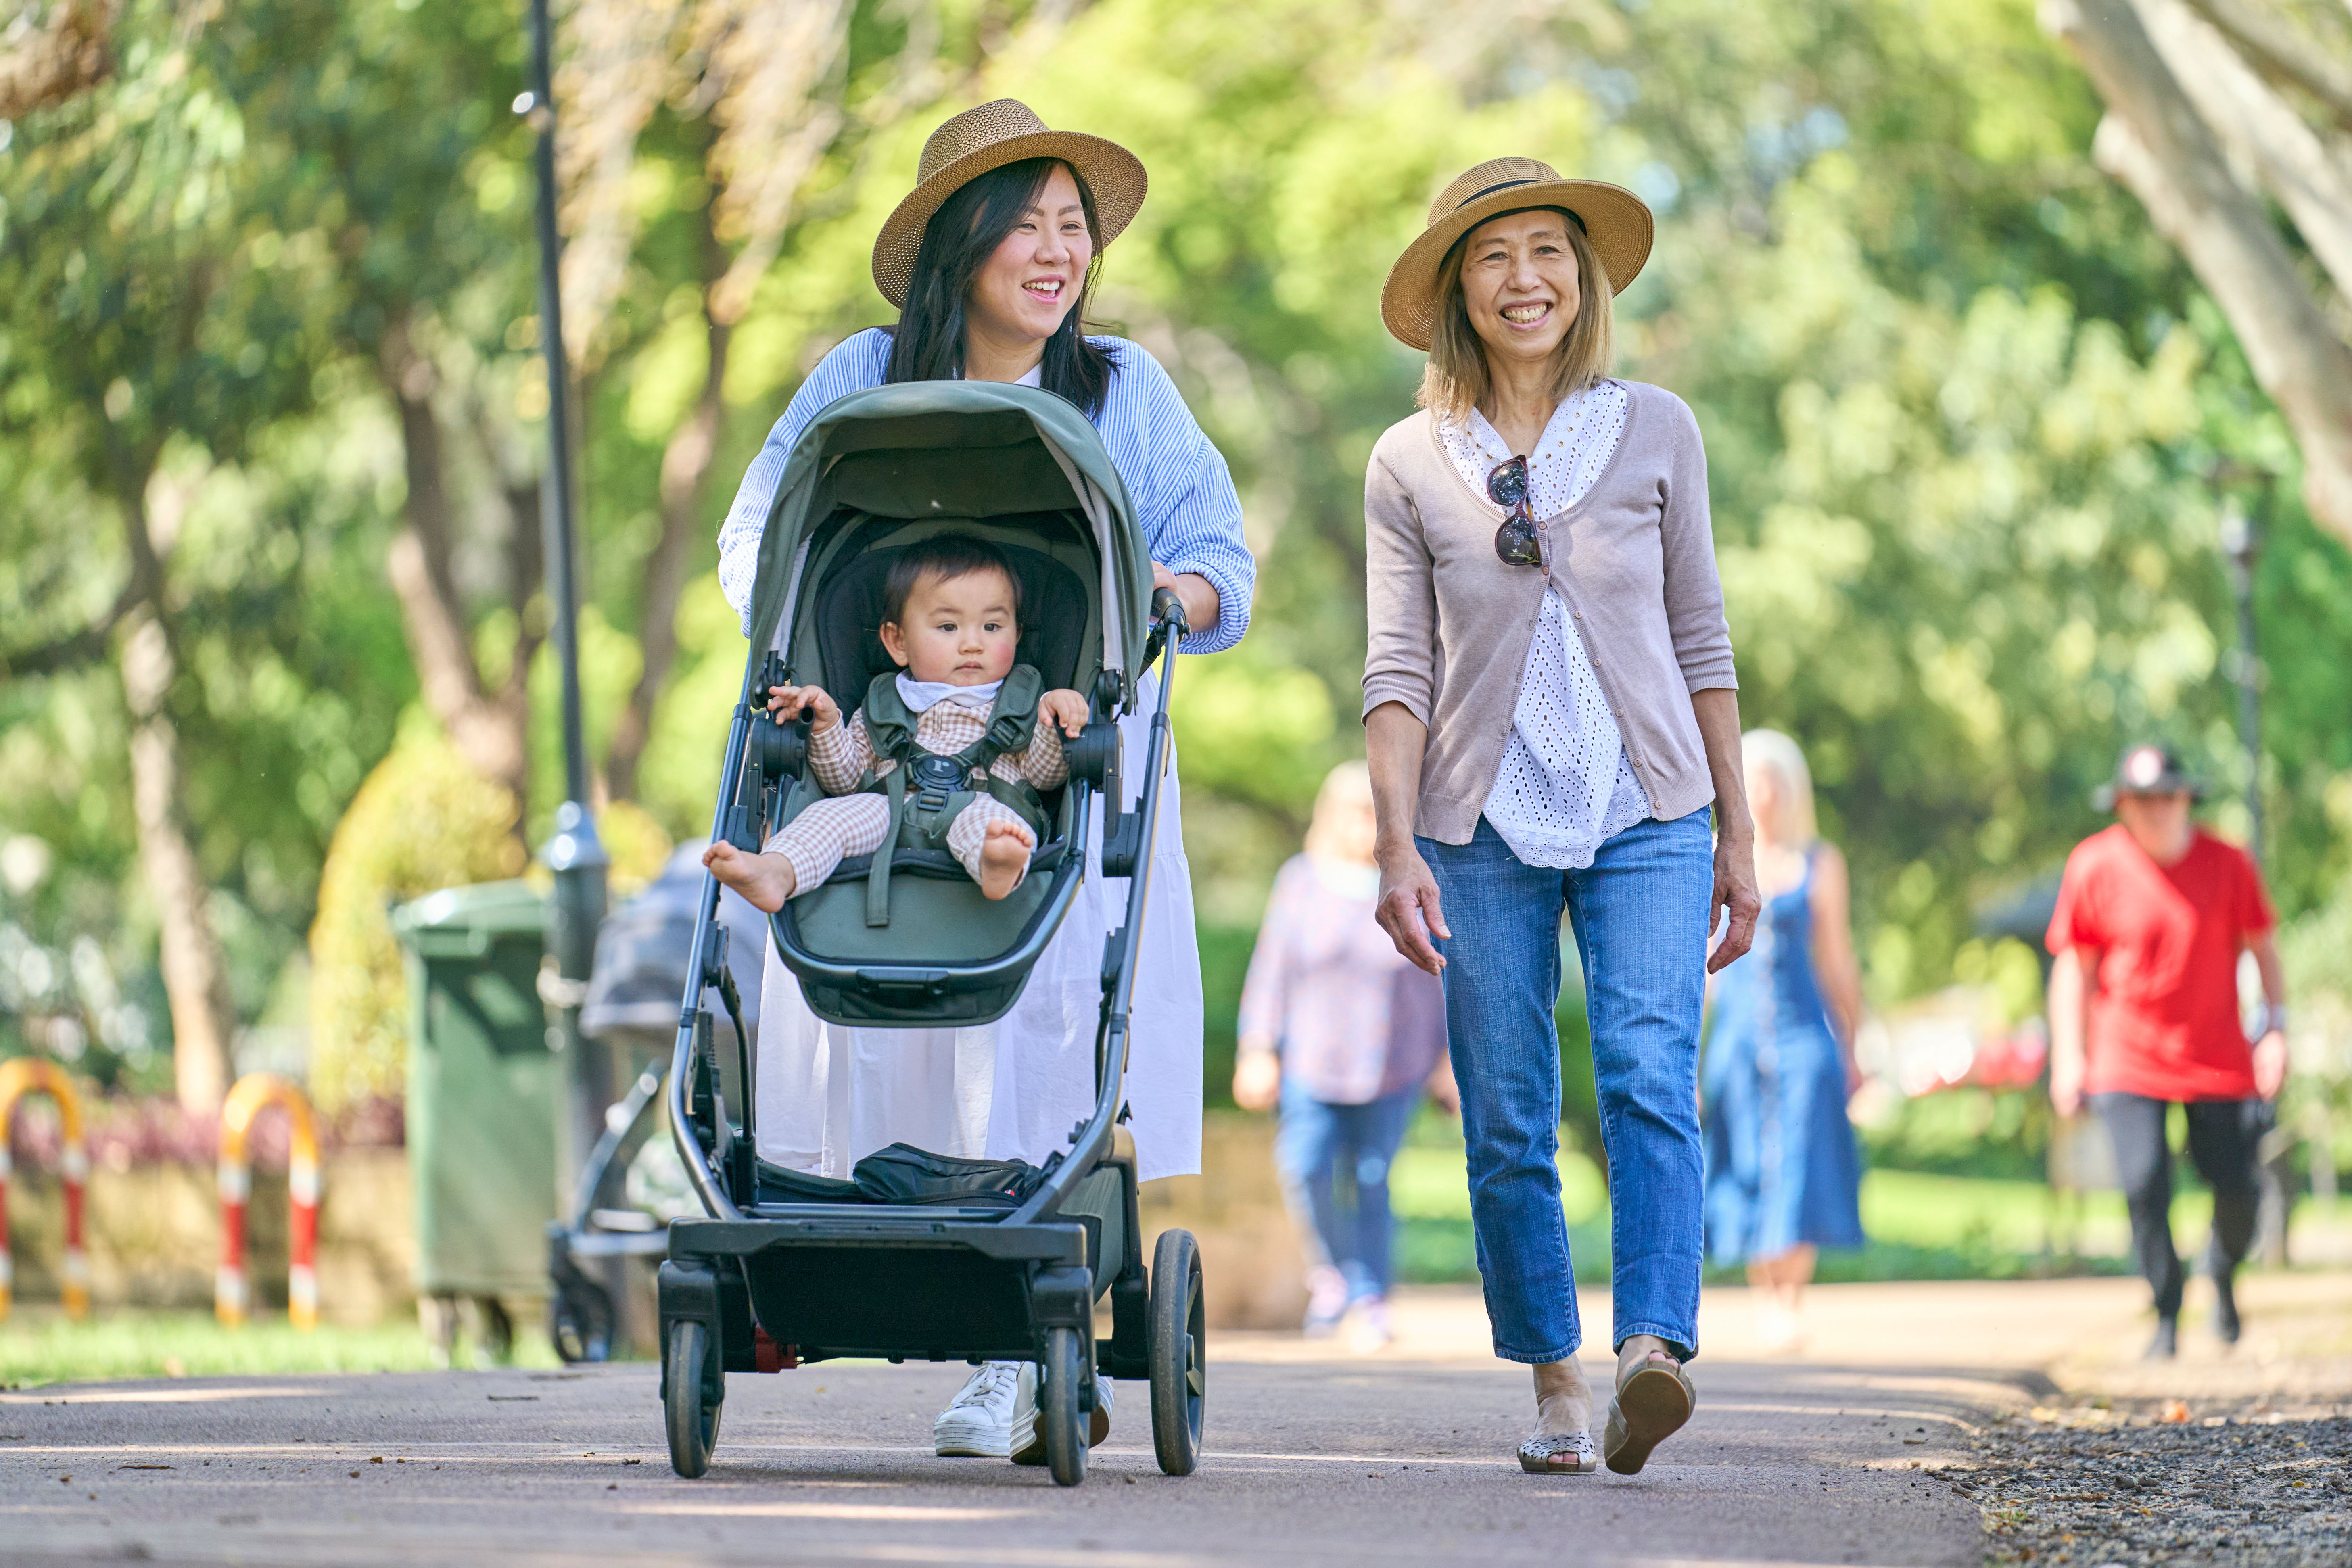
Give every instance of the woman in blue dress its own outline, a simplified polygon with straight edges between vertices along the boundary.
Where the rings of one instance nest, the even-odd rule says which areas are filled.
[[[1797,743],[1779,731],[1759,729],[1742,737],[1748,793],[1757,826],[1756,865],[1766,905],[1750,953],[1717,976],[1702,1083],[1706,1161],[1706,1224],[1707,1252],[1717,1262],[1744,1262],[1759,1298],[1760,1335],[1772,1350],[1792,1349],[1801,1341],[1801,1298],[1822,1247],[1856,1247],[1864,1242],[1858,1208],[1861,1163],[1845,1105],[1857,1079],[1851,1048],[1861,1009],[1860,976],[1851,935],[1846,867],[1840,851],[1818,838],[1810,773]]]

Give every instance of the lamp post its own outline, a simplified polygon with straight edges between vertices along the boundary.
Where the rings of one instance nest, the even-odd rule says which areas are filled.
[[[2261,528],[2234,493],[2223,493],[2219,531],[2235,601],[2239,628],[2232,677],[2239,689],[2241,738],[2250,765],[2245,797],[2249,816],[2249,851],[2258,868],[2263,866],[2264,844],[2259,667],[2252,574],[2261,547]],[[2252,1251],[2268,1266],[2284,1267],[2287,1262],[2287,1163],[2296,1136],[2292,1129],[2273,1124],[2257,1144],[2258,1215]],[[2262,513],[2267,518],[2273,481],[2271,475],[2259,474]]]
[[[2237,611],[2238,640],[2231,678],[2239,689],[2241,740],[2248,759],[2249,773],[2245,798],[2249,814],[2250,851],[2258,868],[2263,864],[2265,841],[2263,797],[2260,679],[2252,577],[2261,542],[2258,529],[2234,493],[2222,498],[2219,539],[2227,562]]]
[[[567,364],[561,320],[554,109],[551,89],[551,27],[546,0],[530,0],[531,50],[528,87],[514,104],[539,133],[535,151],[540,330],[548,382],[549,467],[541,489],[541,513],[554,646],[561,672],[566,796],[556,814],[554,832],[540,852],[554,874],[555,898],[549,945],[555,973],[541,987],[551,1015],[551,1041],[564,1055],[567,1090],[558,1112],[559,1210],[570,1212],[572,1183],[596,1134],[611,1086],[584,1047],[578,1024],[599,927],[606,909],[606,858],[590,804],[578,657],[577,555],[572,508]]]

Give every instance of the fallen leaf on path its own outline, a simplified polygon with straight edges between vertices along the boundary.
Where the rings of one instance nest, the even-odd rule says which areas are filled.
[[[2158,1419],[2166,1424],[2185,1424],[2190,1417],[2189,1408],[2186,1402],[2179,1399],[2168,1400],[2161,1408]]]

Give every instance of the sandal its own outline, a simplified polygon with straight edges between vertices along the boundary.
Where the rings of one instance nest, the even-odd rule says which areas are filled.
[[[1696,1406],[1696,1390],[1681,1365],[1654,1352],[1620,1380],[1606,1423],[1603,1453],[1611,1471],[1628,1476],[1641,1472],[1654,1448],[1686,1423]]]
[[[1517,1457],[1523,1471],[1532,1474],[1592,1474],[1599,1468],[1599,1459],[1589,1433],[1580,1431],[1572,1434],[1544,1434],[1532,1436],[1518,1447]],[[1573,1456],[1573,1464],[1553,1463],[1556,1458]]]

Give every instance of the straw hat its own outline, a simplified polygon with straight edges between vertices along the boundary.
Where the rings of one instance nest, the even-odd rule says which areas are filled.
[[[1489,218],[1526,208],[1559,206],[1579,218],[1613,292],[1621,294],[1643,268],[1652,247],[1655,224],[1650,210],[1633,192],[1606,182],[1562,179],[1552,167],[1534,159],[1511,157],[1483,162],[1450,183],[1433,203],[1424,232],[1407,247],[1389,274],[1381,300],[1383,320],[1393,335],[1415,350],[1430,348],[1438,310],[1437,280],[1443,261],[1454,243]]]
[[[1056,158],[1074,167],[1092,193],[1102,247],[1109,244],[1133,218],[1144,200],[1148,181],[1143,166],[1130,152],[1108,140],[1075,132],[1052,131],[1026,104],[1003,98],[958,114],[946,121],[928,140],[919,163],[919,183],[883,225],[873,251],[872,272],[878,288],[895,307],[905,306],[913,266],[928,221],[955,191],[980,175],[1010,163],[1035,158]]]

